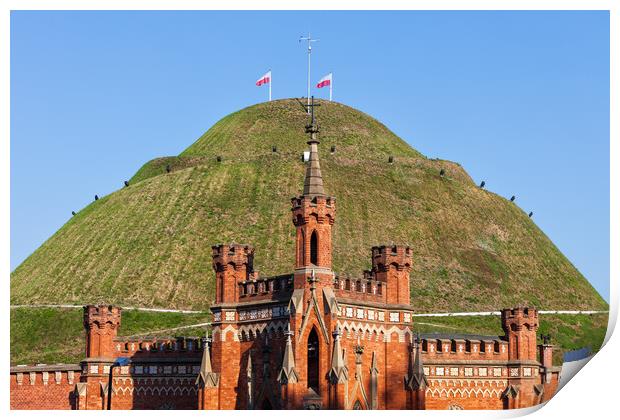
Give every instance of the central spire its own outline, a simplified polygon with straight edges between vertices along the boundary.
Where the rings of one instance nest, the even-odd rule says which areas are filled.
[[[314,105],[314,96],[309,107],[311,111],[311,123],[305,127],[306,133],[310,134],[310,139],[307,143],[310,147],[310,154],[305,176],[303,196],[325,196],[322,177],[320,167],[318,151],[318,146],[319,142],[316,135],[318,134],[319,130],[318,125],[315,120],[314,113],[314,107],[321,106],[318,104]]]

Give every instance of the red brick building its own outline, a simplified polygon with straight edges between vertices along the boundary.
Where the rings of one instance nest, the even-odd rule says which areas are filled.
[[[85,306],[86,357],[79,365],[19,366],[11,368],[11,408],[107,409],[154,409],[158,408],[201,409],[503,409],[527,407],[546,401],[555,393],[560,369],[552,366],[552,345],[537,344],[538,312],[532,308],[503,309],[501,320],[505,336],[489,336],[430,334],[414,336],[409,277],[413,254],[408,246],[378,246],[372,248],[372,268],[360,279],[338,276],[332,270],[332,228],[336,220],[336,200],[325,193],[319,164],[317,128],[314,122],[308,126],[310,153],[303,194],[292,199],[292,221],[296,231],[295,267],[293,273],[272,277],[259,277],[253,266],[254,248],[248,244],[213,245],[213,267],[217,275],[211,339],[122,339],[116,334],[121,321],[121,309],[110,306]],[[115,366],[118,357],[129,358],[128,366]]]

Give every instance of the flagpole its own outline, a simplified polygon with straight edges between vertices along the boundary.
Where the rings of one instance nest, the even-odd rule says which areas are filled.
[[[272,99],[272,74],[270,69],[270,73],[269,88],[269,101],[273,100]]]
[[[330,103],[332,100],[332,96],[333,80],[333,73],[331,73],[330,90]]]
[[[300,36],[299,42],[303,41],[307,41],[308,45],[308,69],[307,92],[307,113],[310,114],[310,105],[311,73],[311,51],[312,51],[311,47],[311,43],[319,41],[319,39],[312,39],[309,32],[307,37]]]
[[[308,42],[308,70],[307,91],[307,95],[308,115],[310,112],[310,87],[311,79],[310,81],[311,61],[311,45],[309,40]],[[308,39],[310,40],[310,32],[308,35]]]

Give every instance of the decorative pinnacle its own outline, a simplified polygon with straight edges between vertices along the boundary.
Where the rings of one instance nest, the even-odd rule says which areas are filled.
[[[306,171],[304,185],[304,196],[325,196],[323,183],[319,161],[318,150],[319,141],[317,140],[316,135],[319,131],[318,126],[315,121],[314,114],[314,107],[320,104],[314,104],[314,98],[312,98],[312,103],[310,106],[312,110],[312,117],[310,125],[306,125],[306,133],[310,133],[310,140],[307,142],[310,147],[310,155]]]
[[[265,339],[263,349],[263,353],[266,354],[271,353],[271,348],[269,344],[268,333],[265,334]]]
[[[310,290],[313,291],[316,289],[316,285],[315,285],[318,280],[316,278],[314,269],[312,269],[311,274],[311,275],[308,279],[309,284],[310,282]]]
[[[287,336],[287,339],[290,340],[290,337],[294,336],[294,332],[290,329],[290,323],[289,323],[285,332],[284,330],[284,335]]]
[[[357,339],[357,343],[354,349],[355,353],[358,355],[359,355],[363,354],[364,350],[364,346],[362,344],[361,346],[360,338],[358,335]]]
[[[338,325],[335,330],[332,333],[332,337],[333,335],[334,339],[338,340],[340,335],[341,335],[340,328]]]

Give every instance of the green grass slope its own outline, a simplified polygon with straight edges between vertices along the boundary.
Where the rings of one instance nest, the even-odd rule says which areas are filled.
[[[11,275],[11,302],[15,304],[42,303],[110,303],[131,306],[207,309],[214,296],[214,277],[211,265],[211,244],[233,241],[256,245],[255,267],[265,276],[292,271],[295,235],[290,216],[290,198],[302,190],[304,167],[299,158],[306,146],[304,127],[308,118],[297,100],[279,100],[250,107],[224,117],[179,156],[156,159],[144,165],[131,180],[130,186],[104,197],[81,210],[17,268]],[[370,246],[385,243],[404,243],[413,246],[414,263],[411,275],[413,304],[419,312],[496,310],[521,303],[532,304],[541,309],[607,309],[607,304],[525,213],[515,204],[489,191],[479,189],[457,163],[427,159],[373,118],[343,104],[322,102],[316,114],[321,128],[319,148],[326,190],[337,198],[337,218],[334,230],[334,271],[359,276],[370,264]],[[439,177],[440,168],[446,170],[446,176]],[[394,164],[388,164],[388,156],[394,156]],[[331,145],[337,146],[334,154],[329,153]]]
[[[10,349],[11,365],[42,363],[50,364],[57,363],[76,363],[84,358],[85,344],[85,334],[83,324],[83,310],[78,308],[12,308],[10,314]],[[177,313],[162,313],[131,310],[123,310],[121,326],[119,330],[119,336],[143,336],[159,331],[156,335],[160,337],[173,336],[204,336],[206,327],[195,327],[169,331],[161,331],[168,329],[210,322],[210,314],[204,313],[189,314]]]

